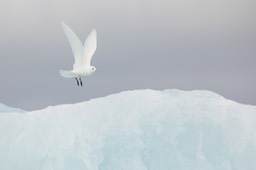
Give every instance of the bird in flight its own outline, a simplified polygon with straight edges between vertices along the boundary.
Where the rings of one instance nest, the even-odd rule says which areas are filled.
[[[96,50],[97,44],[97,34],[95,29],[90,33],[85,42],[84,46],[76,35],[67,24],[63,23],[62,24],[63,28],[69,42],[71,46],[74,58],[74,60],[73,69],[69,71],[65,70],[61,70],[59,71],[62,77],[67,78],[75,78],[76,81],[78,86],[83,86],[82,79],[80,78],[90,75],[96,71],[96,68],[93,66],[91,66],[91,61],[92,57]]]

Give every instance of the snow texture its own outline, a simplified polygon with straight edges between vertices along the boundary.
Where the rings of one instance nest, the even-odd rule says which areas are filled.
[[[219,95],[208,91],[184,91],[172,89],[163,91],[145,90],[128,91],[76,104],[71,104],[49,107],[43,110],[28,112],[24,114],[16,113],[0,113],[0,169],[16,170],[86,170],[172,170],[245,170],[256,169],[256,107],[237,103],[226,99]]]

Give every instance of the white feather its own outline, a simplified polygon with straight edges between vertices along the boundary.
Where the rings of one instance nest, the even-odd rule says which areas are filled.
[[[95,28],[91,33],[90,33],[85,42],[84,47],[81,42],[77,36],[66,23],[62,23],[64,31],[71,46],[73,53],[75,61],[73,66],[73,70],[80,70],[86,67],[92,66],[90,65],[92,57],[96,50],[97,44],[97,36]]]
[[[73,67],[73,69],[78,69],[83,66],[80,64],[82,63],[83,51],[83,46],[81,42],[74,32],[73,32],[69,26],[64,23],[62,23],[63,28],[68,40],[69,40],[69,42],[71,46],[73,53],[73,54],[75,61]]]
[[[96,50],[97,44],[97,34],[95,29],[90,33],[85,42],[84,45],[81,42],[77,36],[66,23],[62,23],[63,28],[69,42],[71,46],[73,52],[74,58],[73,70],[69,71],[64,70],[60,70],[60,72],[61,76],[67,78],[71,78],[75,77],[80,79],[81,77],[90,75],[91,74],[96,71],[96,67],[91,66],[91,60]]]
[[[97,46],[97,34],[95,29],[94,29],[87,38],[84,45],[84,54],[82,60],[83,64],[85,67],[90,66],[91,66],[91,62],[90,64],[93,54],[95,53]]]

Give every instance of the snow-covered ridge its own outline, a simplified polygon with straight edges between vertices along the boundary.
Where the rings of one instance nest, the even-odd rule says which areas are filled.
[[[13,108],[5,105],[1,103],[0,104],[0,113],[12,112],[16,112],[23,113],[27,111],[17,108]]]
[[[154,170],[185,169],[256,169],[256,164],[254,160],[256,156],[256,107],[237,103],[226,99],[215,93],[207,91],[184,91],[171,89],[162,91],[150,90],[142,90],[128,91],[80,103],[55,106],[41,110],[29,112],[25,114],[13,113],[6,113],[0,114],[0,169],[84,169],[95,170],[99,169],[106,170],[141,170],[150,169]]]

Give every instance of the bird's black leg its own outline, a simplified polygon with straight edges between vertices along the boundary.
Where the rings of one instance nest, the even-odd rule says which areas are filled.
[[[81,78],[79,78],[80,82],[80,85],[83,86],[83,84]]]
[[[77,77],[75,77],[78,87],[79,85],[79,81],[78,81]]]

